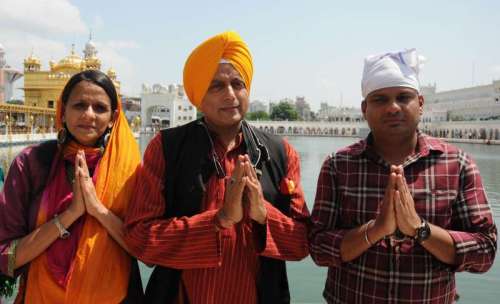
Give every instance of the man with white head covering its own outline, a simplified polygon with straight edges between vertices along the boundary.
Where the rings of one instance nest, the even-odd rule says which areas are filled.
[[[381,55],[376,55],[368,56],[365,60],[362,83],[362,95],[365,99],[368,94],[379,89],[390,87],[407,87],[415,89],[419,93],[420,87],[418,76],[421,67],[425,60],[423,56],[417,54],[416,49],[411,49],[395,53],[388,53]]]
[[[456,295],[454,273],[458,271],[485,272],[491,267],[495,256],[497,232],[477,167],[470,157],[459,149],[438,139],[426,135],[417,130],[425,99],[420,94],[418,74],[422,61],[415,49],[366,57],[362,82],[362,111],[371,131],[368,137],[329,156],[325,161],[319,176],[315,203],[312,214],[313,227],[310,233],[310,254],[318,265],[330,267],[323,296],[330,303],[453,303]]]
[[[176,128],[164,130],[153,138],[146,149],[139,177],[141,184],[136,191],[137,197],[126,221],[126,240],[131,251],[146,263],[158,265],[153,272],[146,290],[147,303],[250,303],[290,303],[290,297],[284,260],[299,260],[308,255],[306,221],[309,215],[300,183],[300,162],[297,152],[284,140],[251,127],[244,120],[248,107],[253,70],[252,58],[248,46],[236,32],[225,32],[207,39],[193,50],[184,66],[184,85],[189,101],[203,113],[203,118]]]

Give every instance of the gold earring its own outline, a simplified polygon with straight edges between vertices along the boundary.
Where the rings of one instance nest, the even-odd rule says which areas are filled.
[[[57,136],[57,141],[59,145],[61,145],[65,143],[67,139],[67,131],[65,127],[64,127],[58,131]]]

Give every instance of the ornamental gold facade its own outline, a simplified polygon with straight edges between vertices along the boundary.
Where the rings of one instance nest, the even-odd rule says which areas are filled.
[[[91,40],[85,46],[83,59],[76,53],[73,47],[69,55],[57,62],[53,61],[49,61],[50,70],[41,70],[40,60],[32,55],[24,60],[24,79],[25,105],[29,106],[55,109],[57,101],[67,81],[75,74],[84,70],[93,69],[101,70],[101,61],[97,56],[97,52],[95,46]],[[120,89],[120,84],[117,80],[116,73],[112,68],[106,72],[114,83],[118,93]]]
[[[95,45],[90,38],[83,49],[83,58],[77,54],[73,45],[69,55],[57,61],[49,61],[49,69],[43,71],[41,61],[33,53],[24,59],[24,85],[23,89],[24,93],[24,104],[16,104],[0,102],[0,129],[4,129],[2,133],[9,133],[28,132],[33,133],[54,131],[55,111],[61,93],[68,80],[75,74],[82,71],[90,69],[101,70],[101,61],[97,56],[97,50]],[[119,95],[120,89],[120,83],[117,79],[116,72],[111,68],[105,73],[112,79]]]

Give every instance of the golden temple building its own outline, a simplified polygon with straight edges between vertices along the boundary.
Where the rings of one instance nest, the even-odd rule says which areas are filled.
[[[24,104],[15,104],[0,102],[0,117],[13,132],[54,132],[55,113],[56,105],[63,89],[68,80],[75,74],[81,71],[91,69],[101,70],[101,61],[97,56],[97,51],[94,43],[90,38],[83,51],[83,58],[76,53],[73,45],[69,55],[61,59],[57,62],[53,61],[49,61],[49,70],[42,70],[40,59],[31,54],[24,61]],[[111,68],[106,73],[113,81],[119,94],[120,88],[120,84],[117,80],[116,72]]]

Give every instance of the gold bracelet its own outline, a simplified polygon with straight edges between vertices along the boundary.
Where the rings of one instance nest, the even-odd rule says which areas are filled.
[[[15,271],[15,263],[16,259],[17,247],[19,240],[20,239],[14,239],[10,244],[8,248],[7,254],[8,258],[7,268],[7,272],[6,274],[11,277],[14,277]]]
[[[370,224],[375,220],[372,219],[366,223],[364,229],[364,236],[365,240],[370,247],[371,247],[375,244],[371,242],[368,237],[368,228]]]

